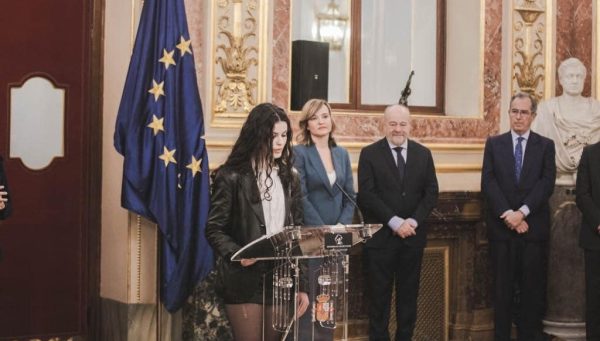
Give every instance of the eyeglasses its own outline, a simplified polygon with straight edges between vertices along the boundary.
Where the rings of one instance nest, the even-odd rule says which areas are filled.
[[[532,115],[532,112],[528,110],[511,109],[509,112],[511,116],[516,116],[520,115],[525,117],[528,116]]]

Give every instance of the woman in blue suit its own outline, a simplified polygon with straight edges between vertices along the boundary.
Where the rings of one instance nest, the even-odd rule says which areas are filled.
[[[302,201],[304,212],[304,224],[308,226],[334,225],[339,223],[344,224],[352,223],[354,212],[354,205],[343,193],[341,189],[354,199],[355,195],[353,184],[352,170],[348,153],[345,149],[337,145],[332,134],[335,129],[335,124],[331,115],[331,107],[326,101],[319,99],[310,99],[303,107],[299,135],[297,140],[299,144],[294,147],[294,165],[298,172],[303,196]],[[312,314],[305,314],[300,321],[301,340],[312,340]],[[333,330],[320,327],[316,322],[314,330],[314,340],[333,340]],[[315,277],[310,279],[310,301],[314,302],[318,290]],[[309,270],[311,274],[315,273],[321,263],[312,259],[309,263]]]
[[[330,105],[325,101],[320,99],[311,99],[304,106],[302,110],[302,118],[299,123],[301,131],[297,140],[299,144],[294,147],[294,165],[299,173],[303,195],[304,221],[305,225],[311,226],[343,224],[351,224],[354,212],[354,205],[344,196],[339,187],[354,198],[355,194],[353,186],[352,170],[348,153],[344,148],[337,145],[332,134],[335,129],[335,124],[331,115]]]

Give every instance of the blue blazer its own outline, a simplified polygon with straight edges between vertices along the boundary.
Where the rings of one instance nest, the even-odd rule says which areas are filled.
[[[338,223],[351,224],[354,212],[354,205],[349,201],[335,184],[331,186],[322,161],[315,146],[296,145],[294,149],[294,165],[298,172],[303,195],[304,223],[308,226],[333,225]],[[332,160],[336,173],[336,182],[355,200],[351,165],[348,153],[343,147],[331,147]]]

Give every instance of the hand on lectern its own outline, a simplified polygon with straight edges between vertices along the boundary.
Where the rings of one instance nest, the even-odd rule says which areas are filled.
[[[240,262],[243,267],[251,266],[257,262],[257,259],[252,258],[250,259],[241,259]]]
[[[297,317],[300,318],[306,311],[309,305],[309,299],[307,293],[303,292],[299,292],[297,298],[297,303],[298,301],[297,308]]]

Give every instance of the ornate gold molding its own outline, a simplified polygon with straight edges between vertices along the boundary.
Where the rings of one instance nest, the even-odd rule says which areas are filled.
[[[543,15],[546,11],[547,6],[543,0],[513,0],[512,33],[513,33],[512,46],[512,63],[511,68],[513,73],[512,88],[512,93],[519,91],[530,93],[540,100],[544,97],[545,89],[546,60],[547,50],[544,48],[548,45],[546,32],[547,28],[546,26],[547,18]]]
[[[266,91],[264,73],[266,61],[263,57],[267,32],[266,27],[267,23],[266,14],[267,4],[265,0],[217,0],[212,3],[213,36],[211,49],[214,62],[212,66],[211,88],[212,96],[212,125],[218,127],[240,127],[250,110],[258,103],[264,100]]]
[[[430,143],[424,143],[433,153],[459,153],[462,155],[481,155],[485,145],[481,143],[471,144]],[[436,172],[441,173],[467,173],[480,172],[482,166],[480,162],[467,162],[463,160],[457,163],[441,162],[436,162]],[[235,141],[228,140],[207,140],[206,145],[209,151],[229,153]],[[359,153],[361,149],[369,144],[368,142],[341,142],[338,144],[345,148],[351,153]],[[220,162],[211,162],[208,168],[212,171],[222,164]],[[353,172],[357,170],[358,165],[355,161],[352,165]]]
[[[482,169],[482,165],[479,163],[460,164],[440,163],[435,163],[435,169],[437,174],[446,173],[479,173]],[[358,163],[352,163],[351,166],[352,170],[356,173],[358,169]]]
[[[465,152],[482,153],[485,145],[482,143],[429,143],[424,143],[424,145],[434,152]],[[206,146],[209,151],[211,150],[230,151],[235,141],[233,140],[217,140],[207,139]],[[357,152],[371,143],[372,142],[353,142],[343,141],[338,143],[341,146],[352,152]]]
[[[482,164],[478,163],[458,164],[442,163],[438,163],[436,166],[436,173],[440,174],[443,173],[479,173],[482,169]],[[211,163],[209,164],[209,168],[211,172],[223,164],[221,163]],[[357,172],[358,168],[358,163],[352,163],[351,166],[353,172]]]

